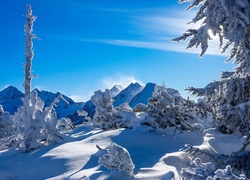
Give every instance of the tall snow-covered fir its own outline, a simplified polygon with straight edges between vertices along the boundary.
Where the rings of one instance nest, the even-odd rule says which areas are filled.
[[[32,62],[34,54],[33,49],[33,44],[32,39],[36,37],[34,34],[32,34],[33,23],[36,19],[36,17],[32,15],[31,5],[28,4],[26,7],[26,23],[25,27],[26,39],[26,53],[25,78],[24,82],[25,96],[22,100],[23,102],[23,106],[20,106],[16,112],[13,117],[15,124],[14,130],[16,128],[15,137],[16,147],[25,152],[29,152],[30,151],[38,148],[44,145],[48,145],[57,143],[63,140],[62,134],[57,130],[57,116],[53,108],[60,99],[64,99],[61,94],[52,102],[50,106],[44,109],[44,101],[38,96],[38,92],[35,90],[31,92],[31,86],[32,78],[36,76],[31,75],[32,69]]]
[[[219,36],[220,46],[223,54],[227,50],[230,51],[227,62],[232,61],[236,66],[233,72],[223,72],[220,79],[208,85],[204,88],[195,88],[191,87],[187,89],[194,95],[204,97],[203,101],[199,104],[204,113],[211,113],[213,116],[215,126],[224,132],[233,133],[237,131],[244,135],[248,135],[248,141],[250,137],[249,105],[250,101],[249,102],[250,95],[249,91],[250,83],[250,0],[232,0],[228,1],[222,0],[195,0],[191,1],[183,0],[179,0],[180,3],[186,2],[190,3],[188,10],[197,6],[198,10],[191,22],[193,23],[202,22],[198,29],[189,29],[181,36],[172,40],[177,41],[177,42],[190,38],[187,48],[197,47],[201,47],[201,57],[209,47],[209,40],[212,40],[210,32],[215,36]]]

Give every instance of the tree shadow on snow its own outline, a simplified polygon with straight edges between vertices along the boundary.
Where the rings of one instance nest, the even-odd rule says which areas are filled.
[[[47,153],[58,146],[62,145],[60,144],[56,144],[58,145],[47,146],[49,147],[43,147],[36,150],[34,150],[28,153],[22,153],[17,151],[13,149],[8,150],[5,154],[3,153],[4,160],[0,158],[1,163],[0,164],[0,169],[5,170],[1,172],[1,179],[9,179],[15,177],[18,179],[25,179],[27,180],[32,179],[35,177],[39,179],[45,179],[57,176],[67,171],[67,167],[65,165],[66,159],[62,159],[56,158],[53,156],[43,156]]]
[[[158,163],[160,159],[168,153],[177,152],[182,148],[183,148],[185,144],[189,144],[194,145],[198,145],[202,143],[204,139],[197,137],[193,137],[197,139],[191,139],[189,143],[187,136],[181,134],[176,136],[166,135],[160,133],[154,132],[146,132],[134,131],[129,129],[125,129],[117,136],[112,138],[113,142],[117,143],[127,149],[130,154],[132,160],[135,165],[135,175],[139,172],[141,168],[149,168],[153,167],[157,163]]]
[[[75,175],[76,174],[84,170],[90,169],[99,166],[99,165],[98,161],[100,157],[101,157],[108,152],[106,151],[108,150],[98,150],[95,154],[91,155],[91,156],[88,162],[79,170],[73,173],[66,178],[69,179]],[[94,174],[89,177],[87,177],[91,180],[93,179],[94,180],[98,178],[101,174],[103,174],[104,171],[108,169],[105,168],[100,166],[96,171],[98,172]]]

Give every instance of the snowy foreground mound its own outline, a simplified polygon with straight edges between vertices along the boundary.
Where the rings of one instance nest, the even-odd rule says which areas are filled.
[[[126,172],[112,171],[104,167],[99,165],[98,161],[100,157],[107,153],[107,148],[111,143],[115,143],[127,149],[135,166],[134,171],[135,179],[162,179],[166,180],[171,179],[178,179],[181,168],[186,167],[190,165],[185,158],[184,153],[179,151],[186,144],[193,146],[198,146],[203,149],[213,152],[228,154],[239,149],[243,142],[236,136],[218,134],[212,131],[206,133],[190,132],[186,132],[173,136],[174,129],[170,129],[160,132],[150,132],[147,127],[140,126],[135,129],[122,129],[106,131],[98,129],[94,129],[91,124],[86,124],[77,127],[73,132],[67,134],[68,139],[66,143],[42,148],[36,150],[29,153],[24,154],[14,150],[4,150],[0,151],[0,179],[32,180],[53,179],[88,179],[92,180],[101,179],[131,179],[130,175]]]

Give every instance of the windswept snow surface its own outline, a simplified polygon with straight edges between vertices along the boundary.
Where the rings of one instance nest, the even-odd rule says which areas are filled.
[[[98,129],[94,129],[91,123],[79,126],[72,132],[67,134],[67,139],[65,143],[42,148],[28,153],[21,153],[13,149],[0,151],[0,179],[32,180],[53,179],[83,179],[87,176],[90,180],[107,179],[111,180],[124,179],[131,179],[128,173],[116,171],[111,171],[103,167],[98,164],[98,159],[105,154],[107,154],[107,147],[113,142],[127,149],[135,166],[134,174],[136,179],[143,179],[153,180],[162,179],[167,180],[174,179],[178,179],[178,171],[184,166],[181,160],[183,153],[178,151],[186,144],[201,146],[208,150],[212,143],[218,146],[218,142],[215,142],[216,134],[213,136],[211,144],[209,138],[205,138],[207,142],[203,143],[203,133],[193,132],[187,132],[173,136],[174,129],[169,128],[166,130],[158,132],[149,132],[148,127],[140,126],[134,129],[121,129],[106,131]],[[226,140],[220,135],[219,141]],[[102,148],[101,150],[96,147],[96,145]]]

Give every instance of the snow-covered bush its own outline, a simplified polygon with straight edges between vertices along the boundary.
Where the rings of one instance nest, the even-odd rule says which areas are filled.
[[[120,106],[116,107],[116,110],[119,111],[123,111],[132,112],[133,110],[129,105],[128,103],[122,103]]]
[[[120,146],[115,143],[113,143],[109,146],[108,147],[108,154],[106,154],[99,158],[99,164],[111,170],[125,171],[125,172],[129,173],[129,175],[133,177],[134,176],[133,173],[135,165],[134,164],[131,158],[129,153],[124,147]]]
[[[91,117],[88,116],[88,112],[83,110],[83,109],[77,111],[78,116],[84,117],[85,121],[91,122],[89,121],[91,121]]]
[[[57,123],[56,128],[61,132],[66,132],[71,130],[75,128],[75,126],[71,119],[69,118],[62,118],[58,120],[57,119]]]
[[[207,178],[208,176],[213,175],[214,169],[211,168],[211,164],[210,167],[208,164],[202,163],[200,158],[196,157],[191,163],[196,167],[190,168],[191,167],[186,168],[182,168],[180,172],[180,174],[183,179],[184,180],[203,180]]]
[[[6,111],[4,111],[2,106],[0,104],[0,139],[3,138],[5,138],[11,136],[14,132],[13,126],[13,122],[10,114]]]
[[[188,120],[193,119],[193,113],[192,106],[190,106],[190,102],[185,100],[178,95],[172,95],[168,93],[168,89],[162,86],[159,86],[155,85],[155,88],[151,98],[148,99],[147,111],[148,115],[145,120],[142,121],[142,124],[152,126],[156,129],[160,128],[165,129],[170,126],[171,127],[175,127],[180,131],[187,130],[191,130],[193,129],[192,125],[187,122]]]
[[[207,174],[205,175],[214,176],[215,174],[215,170],[218,169],[222,169],[226,167],[228,164],[232,168],[233,172],[237,174],[245,174],[247,178],[250,178],[250,151],[239,152],[227,155],[214,153],[191,146],[187,144],[185,149],[183,150],[185,153],[186,158],[193,164],[197,166],[196,167],[189,169],[191,168],[185,168],[182,170],[185,175],[186,173],[188,177],[189,176],[196,173],[194,173],[197,169],[200,173],[200,169],[202,166],[203,170],[202,171],[207,170],[205,171],[209,170],[210,173],[212,168],[213,172],[212,174],[205,173]],[[208,167],[208,163],[203,163],[202,164],[200,160],[196,160],[201,158],[211,163]],[[198,167],[197,164],[201,164]]]
[[[146,112],[147,110],[147,106],[145,104],[139,103],[136,105],[135,106],[133,109],[133,112],[137,113]]]
[[[242,174],[239,175],[241,176],[236,176],[236,175],[232,173],[232,170],[229,164],[225,169],[220,169],[216,170],[214,174],[215,174],[214,177],[209,176],[207,179],[208,180],[247,180],[246,176]]]
[[[239,175],[241,176],[237,176],[234,174],[233,173],[230,165],[227,165],[225,169],[219,169],[215,171],[213,165],[209,164],[202,163],[200,158],[198,157],[193,160],[192,163],[195,167],[189,168],[191,167],[186,168],[182,168],[180,174],[183,179],[184,180],[205,180],[203,179],[210,180],[247,180],[246,176],[242,174]]]
[[[95,92],[91,99],[96,108],[95,111],[96,111],[93,118],[93,123],[94,121],[95,125],[105,130],[112,129],[116,129],[116,123],[115,119],[114,114],[116,111],[113,105],[114,100],[113,99],[109,90],[107,89],[103,92],[99,90]]]
[[[58,100],[59,97],[54,100],[50,107],[47,107],[44,111],[44,103],[38,96],[37,91],[33,91],[29,97],[30,101],[28,105],[24,97],[23,102],[23,106],[19,107],[16,113],[14,114],[13,119],[17,127],[16,138],[16,146],[21,150],[28,152],[34,149],[40,148],[43,144],[48,145],[57,143],[63,141],[63,135],[59,133],[59,132],[56,128],[57,122],[57,118],[56,114],[53,110],[53,107]]]

